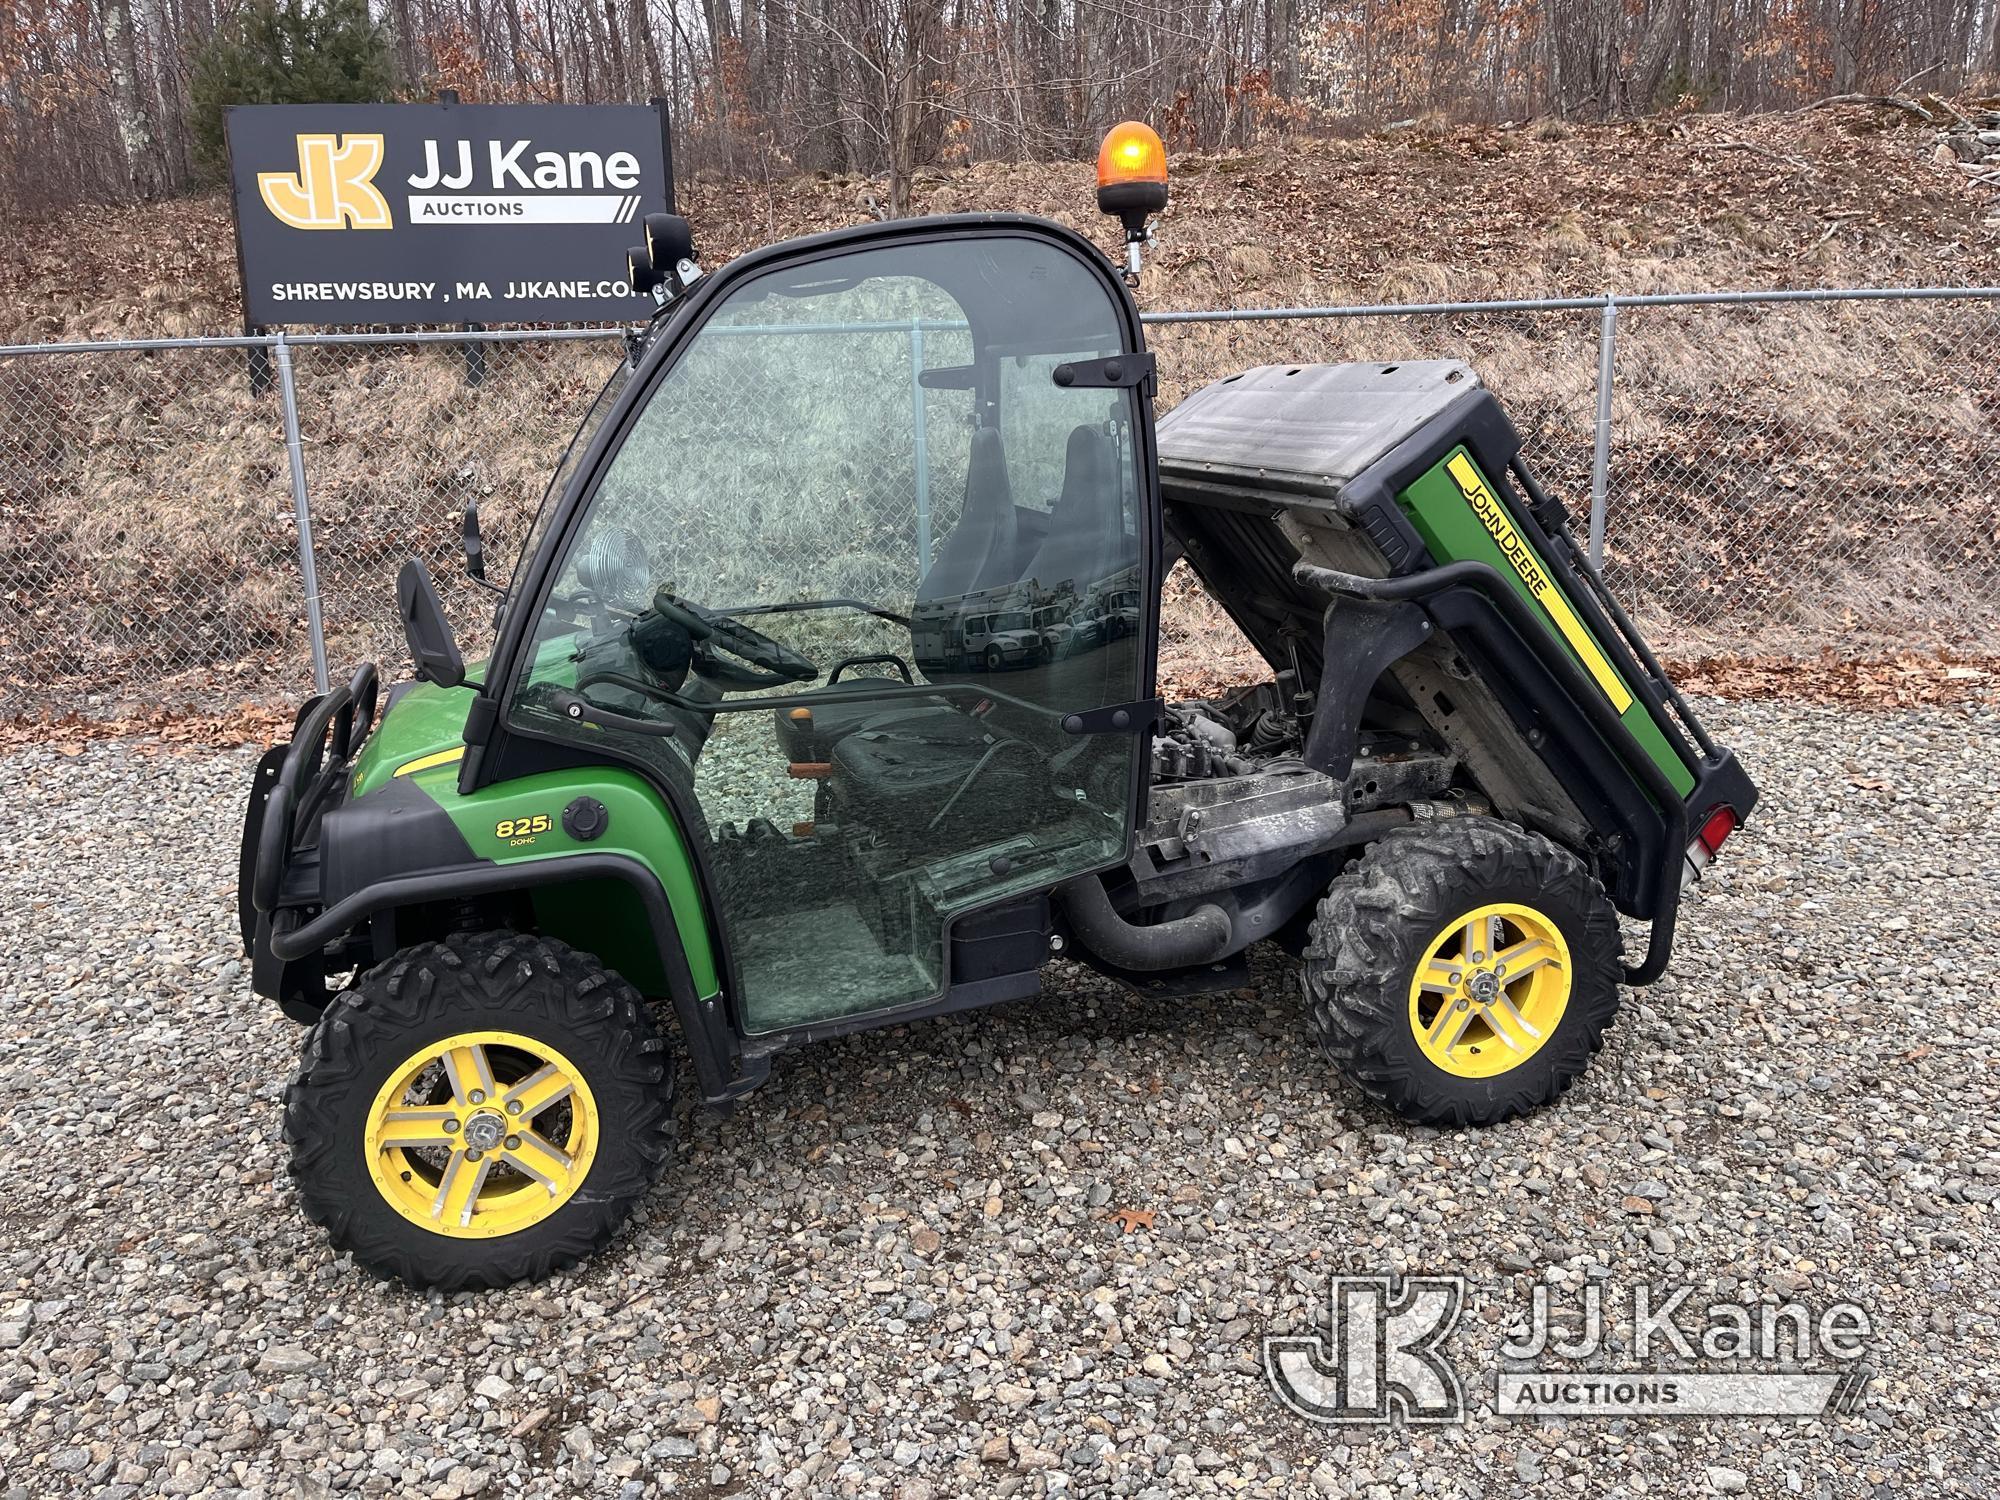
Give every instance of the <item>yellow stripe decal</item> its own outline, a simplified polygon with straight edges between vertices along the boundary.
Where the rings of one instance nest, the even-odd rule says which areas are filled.
[[[1528,544],[1520,534],[1474,464],[1461,452],[1449,459],[1446,467],[1482,524],[1491,535],[1534,599],[1541,605],[1615,709],[1621,715],[1632,705],[1633,697]]]
[[[460,761],[465,756],[465,747],[461,746],[415,759],[398,767],[393,774],[396,778]]]

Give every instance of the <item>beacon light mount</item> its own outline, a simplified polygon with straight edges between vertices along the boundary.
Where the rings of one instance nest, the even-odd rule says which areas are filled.
[[[1138,285],[1142,248],[1153,241],[1150,217],[1164,210],[1168,201],[1166,151],[1160,136],[1150,127],[1134,120],[1116,124],[1104,137],[1097,159],[1097,199],[1100,212],[1118,218],[1125,231],[1126,255],[1124,278],[1129,286]]]

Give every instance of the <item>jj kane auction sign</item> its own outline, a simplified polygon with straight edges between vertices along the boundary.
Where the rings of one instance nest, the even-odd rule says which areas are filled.
[[[445,105],[238,106],[228,111],[227,126],[247,321],[256,324],[382,324],[601,321],[645,317],[653,309],[624,282],[625,248],[640,241],[642,215],[668,207],[666,152],[661,115],[647,106]]]

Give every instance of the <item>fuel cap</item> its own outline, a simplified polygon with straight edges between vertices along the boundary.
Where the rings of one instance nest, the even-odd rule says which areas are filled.
[[[608,826],[608,811],[602,803],[588,796],[579,796],[567,806],[562,815],[562,827],[571,837],[581,841],[593,840],[602,834]]]

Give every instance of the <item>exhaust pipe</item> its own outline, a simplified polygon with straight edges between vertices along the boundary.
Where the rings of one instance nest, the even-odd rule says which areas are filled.
[[[1221,959],[1229,949],[1233,925],[1227,913],[1216,904],[1204,904],[1183,917],[1151,925],[1129,924],[1114,908],[1100,878],[1086,875],[1056,888],[1075,936],[1090,952],[1115,967],[1138,971],[1153,971],[1184,967]]]

